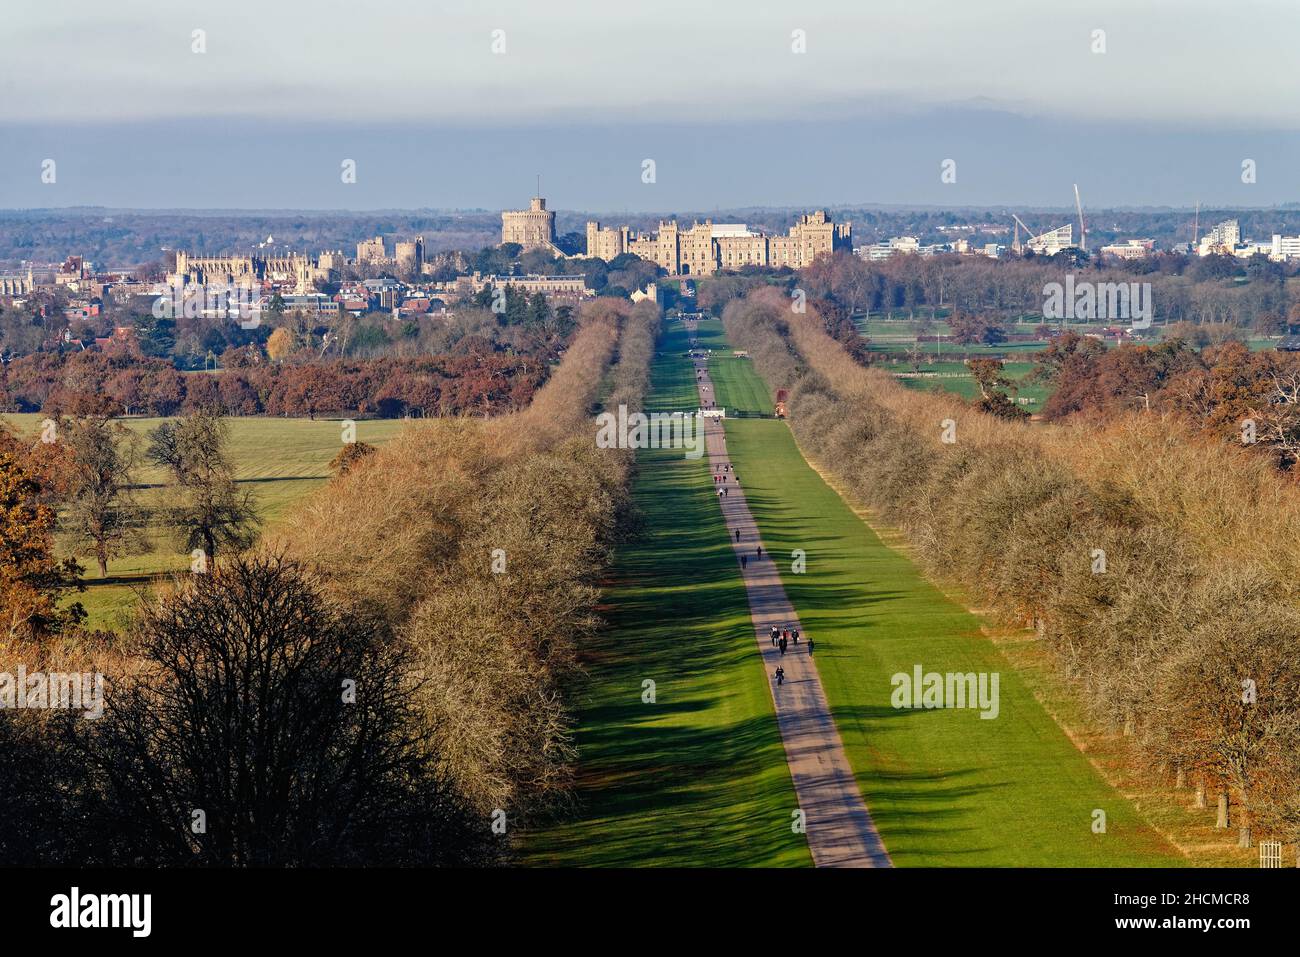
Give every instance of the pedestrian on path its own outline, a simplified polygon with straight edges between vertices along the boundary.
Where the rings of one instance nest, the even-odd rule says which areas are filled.
[[[781,655],[784,656],[786,652],[788,642],[784,635],[780,639],[778,644],[780,651]]]
[[[771,641],[774,646],[776,645],[778,637],[778,630],[777,626],[773,625],[771,627]]]
[[[746,568],[747,556],[743,555],[741,557],[742,570]]]
[[[809,656],[813,656],[814,646],[814,640],[810,637],[807,641],[807,647]]]
[[[775,671],[774,675],[778,686],[782,686],[785,674],[782,667],[778,666]]]
[[[736,542],[740,542],[740,536],[741,534],[739,529],[735,529],[735,538]]]
[[[761,559],[762,555],[762,549],[760,544],[756,549],[756,556]]]
[[[793,628],[791,631],[792,639],[794,644],[797,645],[799,641],[799,632],[797,628]]]

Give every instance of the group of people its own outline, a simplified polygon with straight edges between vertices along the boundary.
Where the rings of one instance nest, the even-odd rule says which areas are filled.
[[[790,643],[798,646],[800,635],[799,628],[788,625],[783,628],[776,625],[771,625],[771,640],[773,645],[779,648],[781,655],[784,656]],[[778,665],[774,673],[774,677],[778,686],[783,684],[785,676],[784,668]],[[813,655],[814,641],[809,636],[805,642],[809,655]]]
[[[729,478],[739,488],[739,481],[730,464],[721,465],[715,465],[715,472],[713,479],[719,497],[725,497],[729,496],[729,487],[727,484]]]

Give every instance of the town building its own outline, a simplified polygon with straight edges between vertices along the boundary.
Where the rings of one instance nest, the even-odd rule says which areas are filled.
[[[1123,242],[1104,246],[1100,250],[1101,254],[1127,260],[1145,259],[1154,249],[1154,239],[1128,239]]]
[[[36,289],[32,271],[30,266],[25,275],[0,275],[0,295],[11,297],[16,296],[23,296],[31,294]]]
[[[1241,241],[1241,237],[1239,221],[1235,219],[1220,222],[1206,235],[1200,239],[1197,252],[1201,257],[1213,254],[1233,254]]]
[[[214,257],[194,257],[183,251],[177,251],[175,270],[167,276],[169,285],[215,285],[252,289],[264,282],[285,286],[292,285],[294,294],[305,294],[313,291],[315,282],[328,280],[328,270],[324,270],[305,255],[295,253],[266,257],[249,255]]]
[[[671,275],[711,275],[724,270],[737,270],[748,266],[804,268],[820,255],[851,248],[851,223],[833,223],[824,210],[802,215],[785,235],[771,236],[752,230],[744,223],[713,223],[710,219],[683,229],[676,221],[661,222],[656,232],[638,233],[627,226],[603,227],[596,220],[587,223],[587,256],[608,261],[624,254],[632,254],[658,265]]]
[[[1072,236],[1073,227],[1071,223],[1066,225],[1053,229],[1032,238],[1026,244],[1028,249],[1037,255],[1052,256],[1065,250],[1075,248]]]
[[[458,277],[450,282],[434,284],[432,288],[436,291],[458,299],[466,299],[478,294],[484,289],[509,286],[528,295],[541,293],[549,300],[568,302],[576,302],[595,295],[586,285],[584,275],[562,275],[550,276],[538,275],[508,276],[484,275],[476,272],[471,275]]]

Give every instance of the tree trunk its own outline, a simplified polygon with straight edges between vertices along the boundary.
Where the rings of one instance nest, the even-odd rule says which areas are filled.
[[[1198,808],[1206,808],[1206,789],[1203,782],[1197,784],[1195,792],[1194,806]]]
[[[1175,785],[1174,785],[1176,789],[1183,789],[1186,785],[1186,771],[1180,767],[1176,772]]]
[[[1244,826],[1239,829],[1239,839],[1238,846],[1246,850],[1252,846],[1251,837],[1251,828],[1248,826]]]
[[[1219,793],[1216,825],[1216,829],[1226,829],[1230,826],[1229,811],[1229,795],[1225,792]]]
[[[1123,730],[1123,734],[1126,738],[1132,736],[1134,732],[1134,719],[1132,715],[1128,715],[1125,719]]]

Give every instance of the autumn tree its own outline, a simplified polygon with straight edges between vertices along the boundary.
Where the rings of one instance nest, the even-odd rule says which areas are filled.
[[[271,333],[266,343],[267,356],[273,361],[281,362],[293,352],[295,346],[294,335],[287,327],[279,326]]]
[[[140,459],[139,440],[128,428],[101,417],[70,420],[62,426],[62,440],[71,451],[70,476],[62,526],[72,535],[77,549],[88,552],[96,559],[101,577],[107,576],[109,560],[120,556],[142,554],[150,547],[145,532],[145,516],[132,494],[132,474]]]
[[[1204,587],[1204,599],[1188,635],[1156,677],[1163,696],[1162,719],[1197,752],[1200,763],[1238,799],[1239,846],[1251,847],[1256,811],[1276,782],[1274,766],[1279,750],[1293,748],[1300,733],[1300,614],[1265,580],[1251,570],[1218,569]],[[1221,798],[1220,827],[1229,827],[1225,790]]]
[[[53,556],[53,538],[57,520],[54,508],[39,501],[41,486],[23,468],[12,452],[0,450],[0,616],[0,634],[9,639],[42,637],[83,620],[84,614],[79,603],[64,611],[59,608],[59,600],[69,589],[81,587],[79,581],[80,568],[72,558],[60,561]]]
[[[1006,419],[1023,419],[1028,417],[1029,413],[1014,403],[1011,398],[1018,390],[1016,383],[1005,375],[1003,361],[996,359],[981,358],[970,360],[966,363],[982,395],[978,405],[982,411]]]
[[[168,470],[172,479],[171,502],[163,512],[164,519],[176,532],[179,544],[187,553],[200,549],[206,557],[214,559],[219,552],[244,550],[254,541],[259,521],[250,492],[239,492],[235,482],[233,467],[226,454],[229,426],[219,414],[204,409],[180,420],[163,423],[151,433],[147,460]]]
[[[954,313],[949,320],[949,326],[955,341],[962,344],[975,344],[979,343],[991,345],[1004,341],[1007,337],[998,323],[985,317],[964,313]]]

